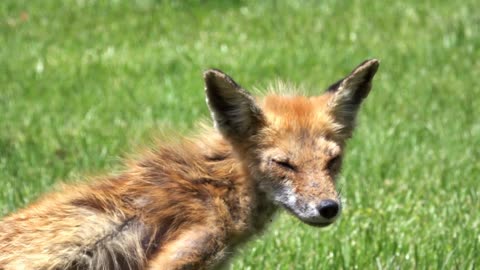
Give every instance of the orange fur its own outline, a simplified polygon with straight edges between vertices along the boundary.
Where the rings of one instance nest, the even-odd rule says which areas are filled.
[[[0,269],[215,269],[224,264],[235,247],[263,229],[279,205],[284,207],[306,223],[320,227],[332,224],[339,214],[341,206],[335,187],[335,177],[339,172],[346,139],[350,136],[354,125],[349,114],[356,113],[360,101],[367,95],[355,97],[355,93],[367,92],[378,64],[377,60],[371,60],[358,67],[335,88],[318,97],[268,95],[256,101],[227,75],[215,70],[206,71],[205,76],[208,101],[217,129],[206,128],[196,137],[183,139],[178,143],[161,144],[138,158],[127,162],[125,171],[118,175],[98,179],[91,183],[64,186],[61,190],[47,195],[35,203],[4,218],[0,223]],[[345,108],[355,111],[344,116]]]

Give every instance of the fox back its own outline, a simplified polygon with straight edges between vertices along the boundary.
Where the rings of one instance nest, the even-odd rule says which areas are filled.
[[[4,218],[0,223],[0,269],[215,269],[223,266],[234,248],[262,230],[279,207],[283,208],[307,224],[318,227],[328,226],[338,218],[343,207],[336,187],[336,179],[342,164],[346,142],[352,135],[358,110],[371,89],[371,83],[379,64],[377,60],[368,60],[356,67],[349,75],[330,86],[326,91],[317,96],[274,94],[293,91],[280,83],[270,94],[256,98],[220,70],[209,70],[204,73],[207,102],[213,118],[214,128],[204,127],[194,136],[176,141],[164,142],[133,160],[127,161],[123,172],[117,175],[102,177],[88,183],[64,186],[59,190],[46,195],[35,203]]]

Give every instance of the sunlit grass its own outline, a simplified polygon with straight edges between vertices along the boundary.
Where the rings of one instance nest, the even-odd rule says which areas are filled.
[[[366,58],[380,58],[381,65],[372,91],[361,112],[359,126],[349,147],[341,182],[346,207],[339,223],[327,229],[310,228],[288,215],[282,213],[265,234],[247,245],[235,259],[233,269],[473,269],[479,266],[479,239],[480,120],[480,88],[477,81],[480,76],[480,8],[475,1],[321,1],[178,1],[174,3],[167,1],[29,1],[6,0],[0,3],[0,183],[0,212],[5,214],[32,201],[58,181],[70,181],[120,168],[120,159],[139,146],[148,145],[155,134],[173,129],[190,130],[197,119],[208,117],[203,95],[201,73],[208,67],[222,68],[249,89],[279,78],[307,86],[312,94],[319,92]]]

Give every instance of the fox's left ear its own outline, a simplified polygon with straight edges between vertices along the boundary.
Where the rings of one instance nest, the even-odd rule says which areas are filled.
[[[378,69],[379,65],[379,61],[375,59],[365,61],[356,67],[348,76],[334,84],[327,89],[327,93],[331,93],[332,97],[328,103],[328,108],[331,113],[337,122],[343,126],[342,130],[349,136],[351,133],[355,124],[355,119],[361,103],[368,95],[372,86],[372,80]]]
[[[205,88],[206,95],[209,108],[216,127],[225,137],[234,143],[241,143],[255,134],[264,123],[264,117],[261,109],[256,103],[254,98],[249,92],[245,90],[229,76],[221,71],[215,69],[211,69],[204,72]]]

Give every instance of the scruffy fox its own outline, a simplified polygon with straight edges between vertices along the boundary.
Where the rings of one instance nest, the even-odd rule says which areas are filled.
[[[325,93],[313,97],[271,94],[257,100],[227,75],[218,70],[209,70],[204,73],[207,101],[216,128],[204,128],[201,134],[193,138],[185,138],[176,143],[162,144],[135,160],[128,162],[123,173],[99,179],[91,183],[66,186],[60,191],[48,195],[24,209],[5,217],[0,223],[0,269],[162,269],[216,269],[224,266],[228,256],[236,246],[263,229],[279,206],[286,209],[305,223],[322,228],[334,222],[341,212],[341,203],[335,187],[335,179],[340,169],[346,140],[351,137],[357,111],[371,89],[371,83],[379,65],[378,60],[368,60],[359,65],[348,76],[329,87]],[[273,89],[276,94],[289,89]]]

